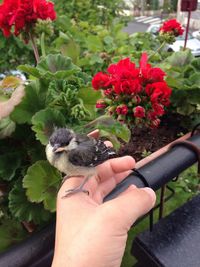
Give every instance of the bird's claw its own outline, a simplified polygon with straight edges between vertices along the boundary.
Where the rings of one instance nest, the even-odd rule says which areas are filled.
[[[66,194],[61,198],[64,198],[75,194],[78,193],[82,192],[87,194],[88,195],[89,195],[89,191],[79,187],[78,188],[70,189],[66,191]]]

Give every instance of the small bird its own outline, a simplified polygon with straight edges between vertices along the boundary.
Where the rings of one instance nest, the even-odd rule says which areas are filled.
[[[90,177],[96,174],[96,169],[94,168],[109,159],[116,157],[116,151],[111,147],[107,147],[102,140],[93,138],[83,134],[76,134],[73,130],[66,128],[57,128],[50,137],[48,145],[46,147],[46,153],[48,161],[61,172],[67,175],[64,179],[74,176],[82,176],[85,178],[82,183],[77,188],[71,189],[66,192],[66,196],[79,192],[88,192],[83,188],[86,183]]]

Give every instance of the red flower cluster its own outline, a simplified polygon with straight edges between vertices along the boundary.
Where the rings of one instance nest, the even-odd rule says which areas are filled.
[[[116,113],[120,115],[121,114],[122,115],[126,115],[128,112],[128,107],[126,105],[122,104],[122,105],[117,107],[116,109]]]
[[[95,75],[92,80],[92,85],[95,90],[102,90],[105,101],[101,101],[101,105],[98,100],[96,107],[99,108],[103,108],[111,115],[119,121],[123,121],[129,124],[134,123],[139,124],[143,123],[152,127],[157,127],[160,122],[160,118],[165,112],[165,107],[170,104],[171,89],[167,85],[164,79],[165,73],[159,68],[155,68],[148,64],[148,57],[146,53],[143,53],[138,68],[129,58],[121,59],[118,63],[110,65],[107,70],[107,73],[100,72]]]
[[[55,20],[56,16],[55,10],[54,9],[54,5],[52,2],[48,2],[45,0],[4,0],[2,5],[0,5],[0,27],[5,37],[9,37],[11,35],[12,31],[12,27],[14,27],[14,34],[17,35],[21,32],[27,32],[31,29],[38,19],[47,20],[45,19]]]
[[[172,20],[165,21],[162,26],[159,30],[160,32],[165,33],[173,34],[176,37],[183,34],[184,30],[179,22],[178,23],[176,19],[170,19]]]

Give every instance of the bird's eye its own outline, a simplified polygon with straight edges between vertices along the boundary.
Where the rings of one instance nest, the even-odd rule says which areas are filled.
[[[64,147],[70,144],[68,143],[70,142],[64,142],[60,144],[62,145],[60,146]]]

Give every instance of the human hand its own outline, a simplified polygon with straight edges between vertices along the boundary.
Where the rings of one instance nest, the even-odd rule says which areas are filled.
[[[90,179],[83,189],[89,190],[89,196],[82,192],[63,198],[65,191],[78,186],[82,182],[81,178],[76,177],[66,180],[58,193],[57,202],[56,240],[55,245],[55,252],[52,267],[119,267],[124,253],[127,239],[127,233],[131,226],[138,218],[146,213],[154,206],[155,200],[155,193],[149,188],[138,189],[134,186],[130,186],[127,190],[114,199],[104,203],[103,202],[104,197],[115,188],[117,184],[123,180],[131,171],[134,168],[135,162],[133,158],[129,156],[109,160],[97,167],[97,171],[98,175]]]

